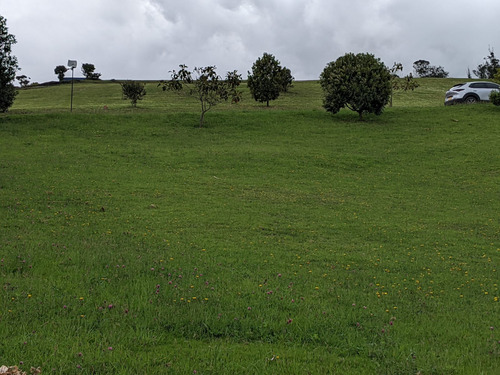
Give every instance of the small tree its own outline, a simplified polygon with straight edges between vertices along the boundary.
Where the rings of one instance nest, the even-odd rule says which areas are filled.
[[[0,112],[6,112],[12,105],[15,99],[17,92],[13,84],[17,70],[19,70],[17,58],[11,54],[12,50],[12,45],[17,42],[14,35],[10,34],[7,27],[5,18],[0,15]]]
[[[55,67],[54,72],[58,77],[59,81],[61,82],[64,80],[65,74],[68,70],[65,65],[60,65]]]
[[[492,91],[490,94],[490,100],[494,105],[499,106],[500,106],[500,92],[498,91]],[[497,68],[496,72],[493,77],[494,81],[498,83],[500,83],[500,68]]]
[[[93,64],[87,63],[83,63],[82,66],[81,70],[84,75],[87,79],[94,80],[99,80],[99,79],[101,75],[100,73],[95,73],[95,67]]]
[[[121,83],[122,92],[124,97],[125,98],[130,100],[133,107],[136,107],[138,100],[142,100],[145,95],[146,95],[145,84],[140,82],[132,81]]]
[[[290,87],[292,87],[293,82],[294,78],[291,73],[291,70],[285,67],[284,67],[279,71],[278,75],[278,79],[280,86],[280,92],[286,93]]]
[[[320,76],[320,83],[324,92],[324,108],[329,112],[335,114],[345,107],[358,113],[361,121],[364,113],[374,113],[379,116],[382,113],[385,106],[389,101],[392,89],[391,86],[391,74],[386,66],[377,58],[370,54],[357,54],[349,53],[326,65]]]
[[[161,81],[159,84],[164,91],[169,90],[185,93],[196,98],[200,102],[201,108],[201,113],[199,123],[199,128],[203,127],[206,113],[213,107],[221,102],[226,101],[230,98],[232,103],[240,102],[242,93],[237,90],[241,82],[241,75],[237,74],[236,70],[232,72],[227,72],[225,80],[220,77],[216,72],[216,66],[211,66],[196,68],[191,72],[186,65],[179,65],[181,69],[177,72],[174,70],[171,75],[171,80],[167,81]]]
[[[16,80],[18,81],[22,88],[23,87],[27,87],[29,85],[30,81],[31,78],[26,76],[27,75],[19,75],[21,76],[16,76]]]
[[[483,79],[493,79],[497,71],[500,67],[500,62],[498,58],[496,58],[493,49],[489,48],[489,55],[483,59],[486,61],[482,64],[479,64],[477,68],[472,71],[478,78]]]
[[[421,78],[444,78],[448,77],[449,73],[445,71],[442,66],[436,66],[430,65],[430,62],[426,60],[418,60],[413,63],[414,70],[417,76]]]
[[[411,73],[404,77],[399,77],[397,73],[399,71],[403,72],[403,64],[395,62],[393,66],[390,70],[391,76],[391,83],[392,89],[390,101],[390,105],[392,108],[393,100],[393,92],[399,90],[406,91],[410,90],[412,91],[420,85],[414,80],[414,79]]]
[[[288,86],[282,78],[286,72],[282,73],[282,68],[279,61],[272,55],[265,52],[262,57],[257,59],[252,66],[252,73],[248,72],[248,86],[253,97],[257,101],[262,103],[266,102],[269,107],[269,102],[278,98],[285,85]]]

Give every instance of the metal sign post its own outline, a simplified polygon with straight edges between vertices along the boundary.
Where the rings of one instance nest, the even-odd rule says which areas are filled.
[[[74,78],[74,70],[77,66],[77,61],[75,60],[68,60],[68,67],[70,67],[72,72],[71,87],[71,99],[70,112],[72,112],[73,104],[73,96]]]

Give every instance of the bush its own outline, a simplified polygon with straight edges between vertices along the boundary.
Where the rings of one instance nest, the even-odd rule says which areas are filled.
[[[325,68],[320,77],[320,83],[323,89],[325,95],[324,102],[324,108],[328,111],[334,113],[338,113],[342,108],[346,107],[358,113],[361,120],[364,113],[375,113],[377,116],[381,114],[385,106],[389,101],[391,93],[391,75],[388,69],[381,61],[370,54],[356,54],[349,53],[338,59],[334,62],[330,62]]]
[[[133,107],[136,107],[138,100],[142,100],[145,95],[146,95],[145,84],[140,82],[132,81],[121,83],[122,91],[124,98],[130,100]]]
[[[499,106],[500,106],[500,92],[498,91],[492,91],[490,95],[490,100],[494,105]]]

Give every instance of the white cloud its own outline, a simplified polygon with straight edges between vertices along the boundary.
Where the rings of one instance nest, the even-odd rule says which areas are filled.
[[[42,2],[37,0],[2,0],[1,16],[6,17],[9,30],[19,40],[13,51],[18,58],[23,73],[40,82],[55,79],[54,66],[66,63],[68,59],[77,59],[80,65],[85,62],[93,63],[104,78],[153,79],[168,78],[168,72],[182,63],[191,66],[217,65],[220,73],[236,69],[245,76],[255,60],[265,52],[271,53],[290,69],[297,79],[317,79],[325,64],[348,52],[371,52],[389,65],[396,61],[403,62],[406,74],[412,70],[412,62],[419,59],[429,60],[433,65],[441,65],[454,76],[465,76],[467,67],[475,68],[498,41],[498,27],[497,16],[500,12],[500,1],[486,0],[474,3],[467,0],[420,0],[264,0],[86,0],[54,0]]]

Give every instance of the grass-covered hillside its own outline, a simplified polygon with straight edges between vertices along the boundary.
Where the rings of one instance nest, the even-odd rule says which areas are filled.
[[[395,94],[393,107],[360,123],[357,114],[346,110],[334,116],[324,111],[318,82],[300,82],[268,107],[252,100],[247,92],[239,105],[221,104],[206,115],[206,128],[198,129],[198,102],[160,90],[155,82],[148,82],[146,98],[134,109],[123,99],[117,82],[75,83],[73,113],[69,113],[70,85],[21,89],[12,110],[0,118],[0,366],[40,367],[43,374],[495,374],[500,369],[500,292],[498,288],[500,256],[500,108],[489,104],[443,107],[444,94],[457,80],[421,80],[417,91]]]

